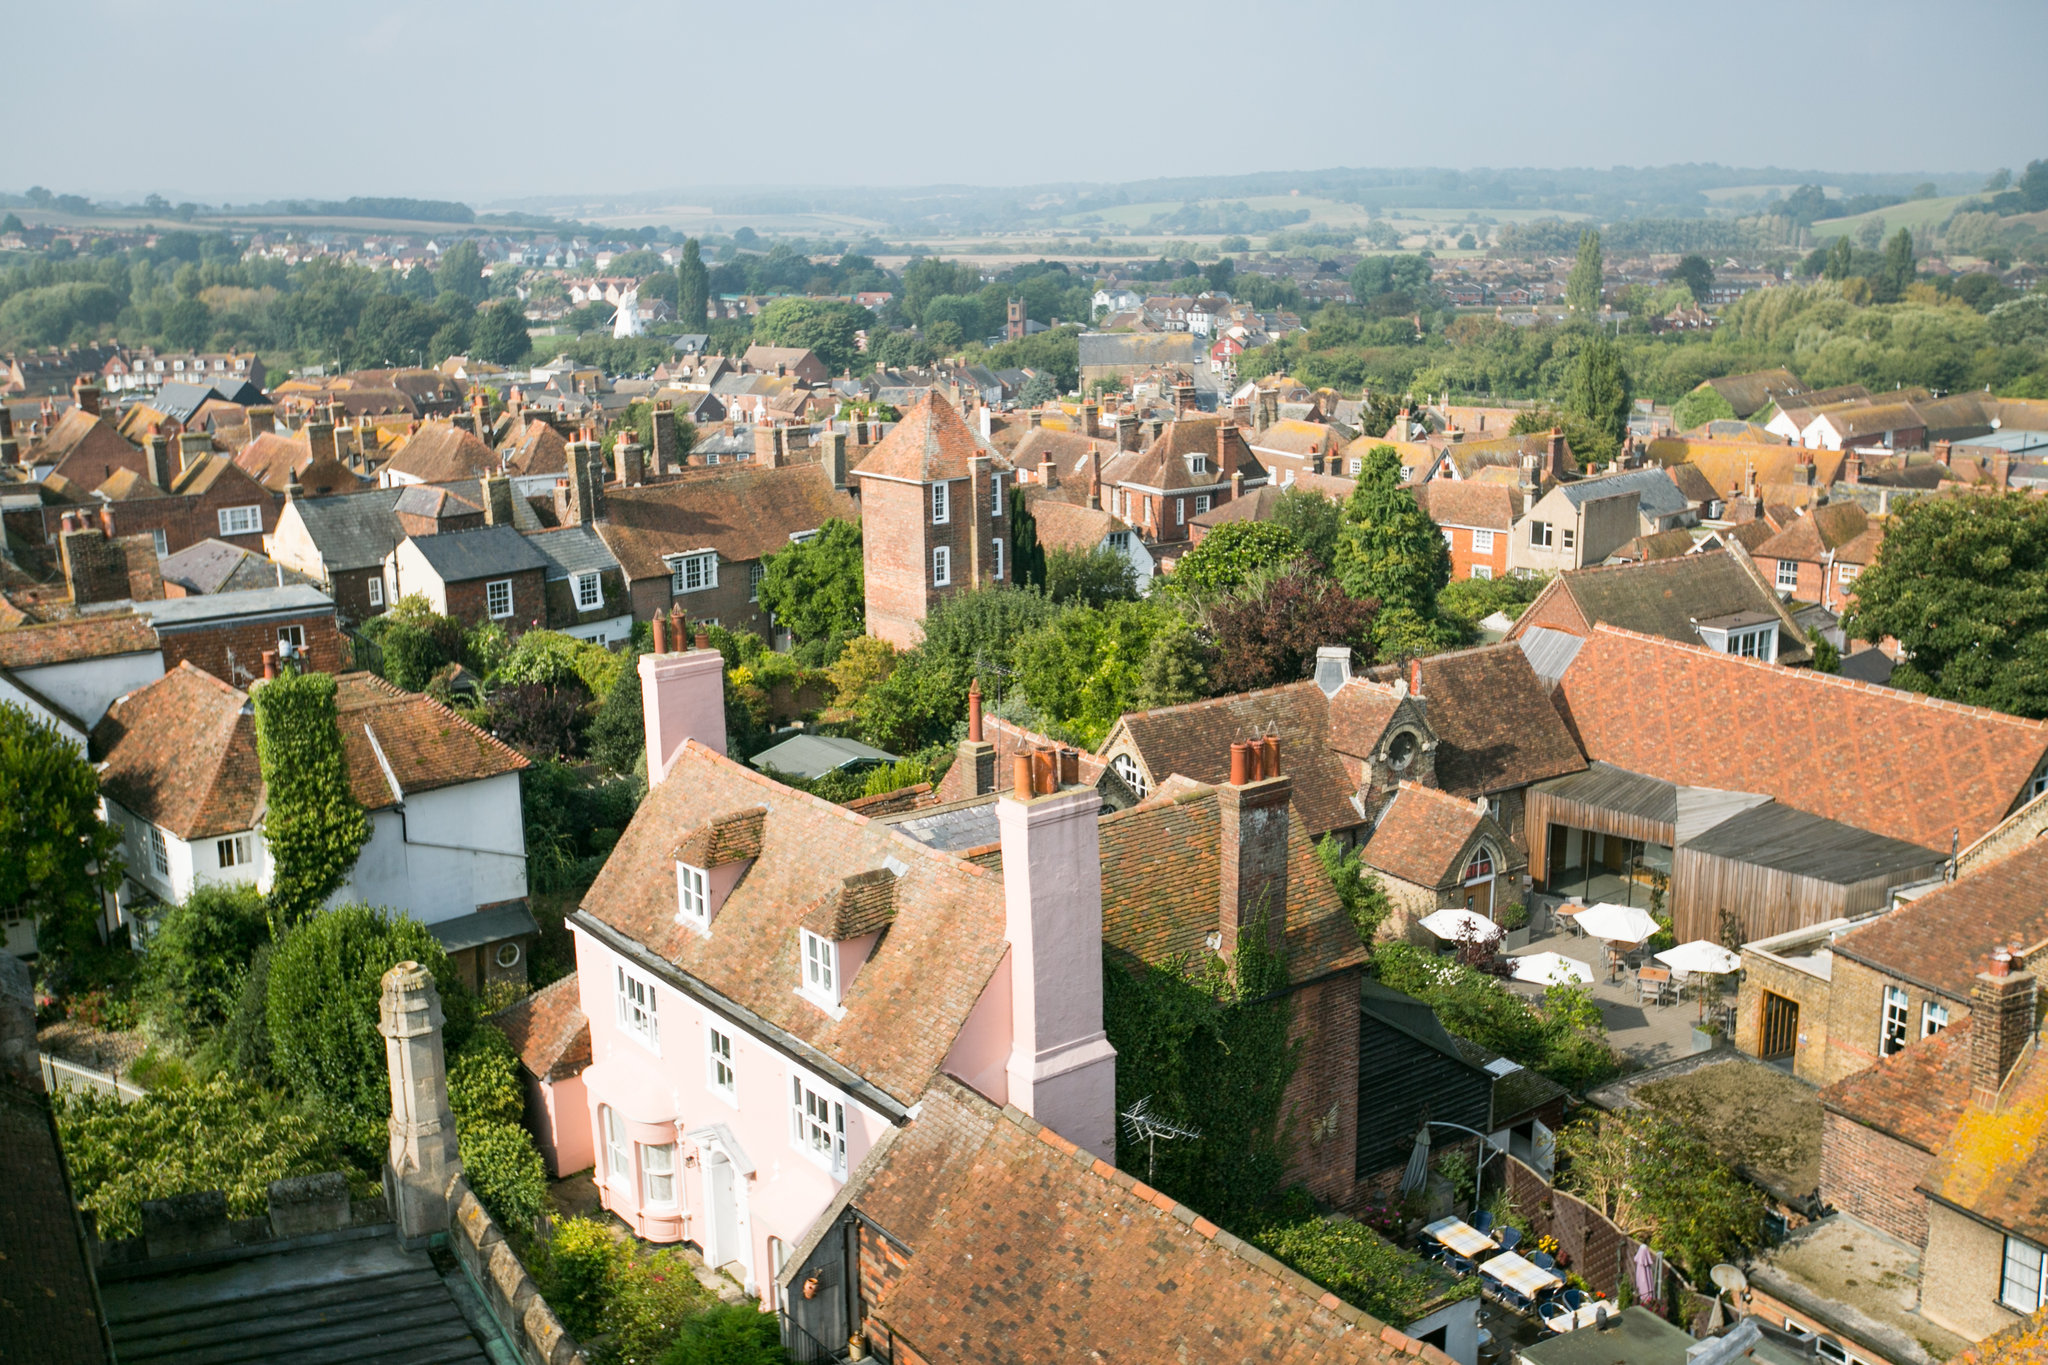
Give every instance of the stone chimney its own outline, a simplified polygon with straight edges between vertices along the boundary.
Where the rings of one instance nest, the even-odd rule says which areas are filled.
[[[834,490],[844,490],[847,485],[847,435],[829,425],[820,438],[821,448],[819,463],[829,472]]]
[[[620,435],[615,444],[614,452],[620,484],[628,487],[636,487],[644,483],[645,469],[643,449],[630,435]]]
[[[1273,389],[1262,389],[1257,392],[1258,429],[1263,431],[1278,422],[1278,392]]]
[[[1263,921],[1266,946],[1276,953],[1284,949],[1288,881],[1287,856],[1291,779],[1280,772],[1279,739],[1271,736],[1231,744],[1229,781],[1217,786],[1220,835],[1219,927],[1223,954],[1234,954],[1241,933]]]
[[[212,438],[205,432],[181,432],[178,437],[179,449],[179,474],[191,468],[212,452]]]
[[[168,438],[153,424],[144,438],[144,452],[145,474],[150,484],[159,489],[168,492],[172,485]]]
[[[1116,435],[1117,451],[1128,452],[1139,449],[1139,420],[1134,413],[1120,413],[1117,418]]]
[[[656,477],[679,470],[684,463],[678,449],[678,436],[674,406],[670,399],[656,402],[652,416],[652,432],[651,471]]]
[[[514,525],[514,493],[510,478],[502,474],[483,478],[481,484],[484,520],[486,525]]]
[[[1993,952],[1987,971],[1978,974],[1972,987],[1970,1058],[1972,1106],[1989,1111],[1997,1110],[2004,1083],[2026,1042],[2032,1037],[2036,1024],[2036,980],[2010,950],[2002,947]]]
[[[640,656],[638,663],[643,695],[643,715],[650,786],[661,783],[684,742],[693,739],[722,755],[727,752],[723,657],[715,648],[688,649],[683,638],[685,624],[678,608],[672,620],[673,632],[663,630],[657,616],[656,652]]]
[[[1541,457],[1533,455],[1522,455],[1520,462],[1520,474],[1519,485],[1525,496],[1533,498],[1540,485],[1539,471],[1542,465]]]
[[[1101,874],[1098,818],[1102,797],[1093,787],[1060,785],[1057,761],[1037,764],[1019,755],[1027,782],[996,800],[1001,845],[1011,1010],[1011,1050],[1006,1064],[1007,1100],[1058,1134],[1105,1161],[1113,1159],[1116,1137],[1115,1054],[1103,1027]]]
[[[91,375],[79,375],[72,385],[74,404],[79,411],[94,416],[99,415],[101,392]]]
[[[462,1172],[455,1122],[449,1102],[442,1030],[444,1017],[433,975],[420,963],[408,961],[391,968],[382,978],[379,1030],[386,1040],[392,1107],[384,1185],[398,1236],[405,1245],[414,1248],[452,1225],[448,1187]]]
[[[259,434],[274,433],[276,426],[276,412],[273,406],[264,405],[247,408],[249,433],[252,439]]]
[[[338,459],[335,424],[324,416],[315,416],[305,427],[311,457],[314,461]]]

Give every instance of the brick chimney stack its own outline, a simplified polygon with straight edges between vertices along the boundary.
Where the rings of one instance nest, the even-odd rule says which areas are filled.
[[[2002,947],[1994,951],[1986,971],[1978,974],[1972,987],[1970,1062],[1973,1106],[1985,1110],[1997,1110],[2002,1088],[2021,1050],[2034,1033],[2036,1025],[2036,978],[2010,950]]]
[[[1566,472],[1565,461],[1565,439],[1561,429],[1553,427],[1547,436],[1546,461],[1548,472],[1553,479],[1561,480]]]
[[[631,435],[621,435],[615,444],[614,452],[618,469],[619,482],[626,487],[636,487],[644,483],[645,470],[643,449]]]
[[[986,740],[983,696],[977,678],[971,682],[968,698],[968,735],[958,746],[956,762],[965,765],[965,770],[973,773],[972,795],[985,795],[994,790],[996,778],[996,745]]]
[[[154,423],[145,436],[144,445],[145,472],[150,485],[168,492],[172,484],[168,439]]]
[[[1275,735],[1231,744],[1229,781],[1216,787],[1220,822],[1221,874],[1219,892],[1219,926],[1223,954],[1234,955],[1241,931],[1263,919],[1267,946],[1277,953],[1284,945],[1288,883],[1287,852],[1290,818],[1291,779],[1280,771],[1280,743]]]
[[[650,468],[653,475],[657,477],[679,470],[684,462],[678,450],[678,436],[673,401],[661,400],[655,404],[652,417],[652,446]]]
[[[1116,437],[1117,451],[1122,452],[1136,451],[1139,447],[1139,420],[1134,413],[1120,413],[1117,418]]]
[[[1100,432],[1100,409],[1097,402],[1092,400],[1081,403],[1079,410],[1080,433],[1091,439],[1099,438]]]
[[[273,406],[264,405],[247,408],[247,420],[251,439],[260,434],[273,433],[276,427],[276,410]]]
[[[0,401],[0,469],[10,468],[20,463],[20,454],[18,442],[14,432],[11,408],[4,401]]]
[[[829,472],[835,491],[844,490],[847,485],[847,451],[848,435],[829,425],[820,438],[822,443],[819,461]]]
[[[78,410],[92,416],[99,416],[101,392],[92,376],[80,374],[74,382],[72,388],[74,403]]]
[[[181,474],[196,464],[212,451],[212,439],[206,432],[181,432],[178,437],[179,447],[179,470]]]
[[[315,417],[306,424],[309,452],[314,462],[324,459],[333,460],[337,458],[335,424],[323,415]]]
[[[757,424],[754,429],[754,458],[757,463],[771,467],[780,467],[782,446],[777,428],[770,424]]]
[[[481,479],[485,525],[514,525],[514,492],[509,477],[502,474]]]
[[[1046,489],[1055,489],[1058,485],[1058,466],[1054,460],[1048,458],[1040,461],[1038,468],[1038,480]]]
[[[1861,485],[1862,477],[1862,458],[1858,452],[1851,450],[1846,456],[1844,466],[1844,481],[1851,486]]]

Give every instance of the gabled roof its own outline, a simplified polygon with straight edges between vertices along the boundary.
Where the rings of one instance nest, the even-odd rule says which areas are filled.
[[[170,495],[153,484],[139,471],[127,468],[118,468],[95,491],[96,495],[109,502],[126,502],[164,498]]]
[[[556,1080],[580,1074],[590,1063],[592,1055],[588,1020],[581,1010],[577,973],[572,973],[521,998],[489,1018],[505,1034],[528,1072],[541,1080]]]
[[[1947,849],[1953,834],[1966,846],[1995,825],[2016,805],[2048,753],[2048,725],[1968,706],[1674,643],[1607,625],[1597,625],[1562,676],[1557,700],[1588,758],[1683,784],[1762,793],[1802,810],[1929,848]]]
[[[247,695],[184,661],[158,681],[116,700],[93,730],[93,751],[103,759],[100,776],[101,791],[128,811],[184,841],[252,829],[264,796],[255,743],[253,714]]]
[[[1508,642],[1494,645],[1425,657],[1419,661],[1422,697],[1430,727],[1438,737],[1435,767],[1437,782],[1446,792],[1469,799],[1585,769],[1585,761],[1521,648]]]
[[[1042,548],[1084,552],[1096,550],[1110,533],[1131,529],[1121,519],[1104,510],[1047,498],[1031,500],[1029,505],[1037,530],[1038,543]]]
[[[270,561],[260,554],[214,538],[198,542],[161,560],[160,567],[165,583],[174,583],[194,594],[255,590],[291,584],[309,584],[308,577]]]
[[[1445,479],[1437,479],[1412,486],[1414,495],[1425,512],[1440,526],[1455,526],[1508,532],[1524,510],[1524,492],[1513,484]]]
[[[509,472],[529,476],[566,473],[568,466],[567,441],[551,422],[530,414],[500,442],[498,452]]]
[[[1764,613],[1779,620],[1778,663],[1802,664],[1812,657],[1805,633],[1745,555],[1729,549],[1635,563],[1598,566],[1559,573],[1539,596],[1539,601],[1554,594],[1567,598],[1587,626],[1603,623],[1685,644],[1702,643],[1694,623],[1745,613]],[[1522,616],[1532,622],[1540,617],[1557,626],[1554,614],[1534,611],[1534,606]],[[1525,627],[1512,633],[1518,638],[1534,627]]]
[[[1337,429],[1326,424],[1294,419],[1279,420],[1263,430],[1250,433],[1246,439],[1254,450],[1304,456],[1337,452],[1343,448],[1346,439]]]
[[[576,525],[533,533],[527,536],[528,542],[547,562],[547,581],[564,580],[572,574],[594,572],[616,572],[621,567],[594,527],[589,525]]]
[[[833,488],[829,469],[809,462],[779,467],[746,463],[713,469],[670,482],[639,487],[608,489],[598,533],[630,578],[636,580],[669,574],[664,556],[714,549],[728,563],[753,561],[788,545],[792,535],[819,529],[827,520],[859,521],[858,506],[848,492]]]
[[[58,418],[40,440],[23,450],[22,460],[25,465],[53,464],[52,474],[87,487],[98,487],[118,468],[142,469],[142,452],[120,436],[114,425],[102,417],[73,407]]]
[[[1106,459],[1102,478],[1105,484],[1127,484],[1166,491],[1187,488],[1205,488],[1228,483],[1233,473],[1241,473],[1247,481],[1266,479],[1267,472],[1245,442],[1243,430],[1228,417],[1179,417],[1165,423],[1156,439],[1141,450],[1119,453]],[[1198,455],[1206,458],[1206,472],[1190,472],[1189,459]]]
[[[925,846],[885,825],[774,782],[692,741],[681,749],[668,776],[650,792],[582,902],[583,912],[908,1106],[929,1086],[1006,950],[1002,880],[982,868]],[[894,918],[887,935],[843,990],[841,1016],[834,1017],[794,993],[799,977],[797,925],[805,914],[848,876],[891,865],[901,865]],[[717,814],[765,807],[759,853],[725,899],[706,936],[678,921],[673,854],[679,841]]]
[[[282,515],[289,516],[295,508],[329,573],[375,567],[406,537],[393,509],[403,489],[382,488],[329,497],[294,499]]]
[[[1881,524],[1871,519],[1857,502],[1838,502],[1817,507],[1807,514],[1793,518],[1778,534],[1760,544],[1754,553],[1758,559],[1781,559],[1821,563],[1833,552],[1835,559],[1854,564],[1872,563],[1883,533]]]
[[[1787,369],[1778,368],[1722,377],[1706,381],[1706,385],[1726,399],[1738,417],[1745,417],[1765,406],[1773,397],[1797,394],[1803,388],[1798,378]]]
[[[412,547],[444,583],[464,582],[499,575],[547,568],[547,559],[512,526],[485,526],[462,531],[407,538]]]
[[[1206,361],[1208,339],[1192,332],[1164,332],[1160,333],[1084,333],[1078,337],[1079,366],[1085,367],[1102,366],[1197,365]]]
[[[1631,493],[1637,494],[1640,512],[1649,516],[1672,516],[1688,510],[1689,502],[1660,466],[1576,481],[1560,485],[1564,497],[1576,507],[1598,499]]]
[[[1085,1152],[1012,1107],[998,1108],[948,1077],[925,1090],[916,1119],[886,1136],[848,1184],[842,1200],[908,1252],[908,1266],[870,1309],[902,1353],[938,1365],[973,1361],[1269,1361],[1297,1365],[1418,1358],[1430,1365],[1449,1365],[1439,1349],[1410,1340],[1161,1193]]]
[[[1653,440],[1646,449],[1649,457],[1666,466],[1689,463],[1699,470],[1723,498],[1743,491],[1751,472],[1760,488],[1780,491],[1801,485],[1798,475],[1801,465],[1810,462],[1814,470],[1814,483],[1824,489],[1839,479],[1846,459],[1844,452],[1821,449],[1812,450],[1778,441],[1698,440],[1669,437]],[[1773,491],[1773,501],[1786,500]]]
[[[1936,1034],[1911,1043],[1902,1050],[1821,1089],[1820,1099],[1824,1108],[1932,1154],[1939,1149],[1968,1107],[1971,1088],[1971,1020],[1966,1016]]]
[[[26,625],[0,630],[0,667],[26,669],[156,650],[160,646],[148,619],[134,614],[100,615],[46,624]]]
[[[280,491],[285,487],[290,472],[303,469],[312,459],[310,444],[303,436],[284,435],[273,430],[256,434],[234,456],[235,465],[266,486]]]
[[[1884,973],[1912,980],[1955,1000],[1968,1001],[1976,974],[1984,969],[1992,950],[2001,946],[2029,947],[2048,939],[2048,844],[2037,840],[1893,911],[1837,937],[1833,950]]]
[[[1958,1120],[1918,1186],[1946,1203],[2037,1244],[2048,1240],[2048,1059],[2038,1033],[2029,1038],[2007,1078],[1995,1110],[1970,1104]]]
[[[1421,886],[1435,888],[1451,884],[1463,871],[1462,854],[1487,817],[1483,804],[1403,781],[1373,829],[1361,853],[1365,862],[1376,870]]]
[[[229,495],[262,498],[269,492],[225,454],[215,452],[206,454],[188,464],[172,482],[172,493],[188,496],[199,496],[218,488],[230,490]]]
[[[918,483],[969,478],[971,459],[980,456],[994,457],[994,452],[974,434],[956,410],[935,389],[925,393],[862,462],[856,472],[859,477],[879,477]]]
[[[422,482],[435,483],[477,478],[498,473],[501,462],[488,445],[476,435],[445,421],[426,423],[407,439],[384,467],[391,472],[408,475]]]

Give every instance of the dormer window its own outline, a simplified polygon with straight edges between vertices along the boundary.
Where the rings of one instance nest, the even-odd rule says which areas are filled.
[[[1191,456],[1189,463],[1191,473],[1198,474],[1206,474],[1208,470],[1208,461],[1206,453],[1198,453]]]
[[[802,988],[805,993],[829,1007],[835,1007],[839,1004],[838,985],[838,944],[810,930],[800,930],[802,939]]]
[[[678,889],[678,919],[702,930],[709,928],[709,903],[706,871],[678,860],[676,864]]]

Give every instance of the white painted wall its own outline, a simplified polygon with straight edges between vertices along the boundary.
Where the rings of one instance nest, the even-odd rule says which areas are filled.
[[[44,706],[29,694],[13,684],[5,674],[0,674],[0,704],[11,704],[25,711],[35,720],[50,725],[82,752],[86,749],[86,736],[58,713]]]
[[[115,700],[161,678],[165,672],[161,651],[149,651],[12,669],[18,679],[77,717],[90,730]]]
[[[372,813],[372,837],[334,903],[352,900],[404,910],[427,924],[474,912],[477,906],[521,898],[527,894],[524,836],[517,772],[483,780],[406,796],[404,813],[391,808]]]
[[[581,624],[561,627],[559,632],[579,639],[596,641],[615,646],[631,637],[634,619],[629,612],[618,616]]]
[[[446,586],[412,540],[403,541],[386,557],[384,574],[388,604],[410,594],[424,595],[436,613],[447,614]]]

